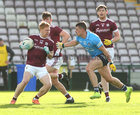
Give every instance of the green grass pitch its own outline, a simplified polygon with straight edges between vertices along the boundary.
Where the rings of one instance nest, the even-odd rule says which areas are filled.
[[[41,98],[40,99],[40,105],[36,105],[32,104],[32,98],[38,93],[36,92],[23,92],[19,97],[15,105],[10,105],[9,103],[14,93],[15,92],[0,92],[0,115],[140,115],[140,92],[134,92],[132,93],[130,102],[128,103],[125,102],[125,96],[124,92],[110,92],[111,101],[110,103],[106,103],[104,94],[102,94],[102,98],[94,100],[89,99],[89,98],[93,93],[94,92],[74,91],[70,91],[69,93],[73,96],[75,100],[75,104],[64,104],[65,100],[66,100],[64,96],[59,92],[55,91],[50,91],[50,92]]]

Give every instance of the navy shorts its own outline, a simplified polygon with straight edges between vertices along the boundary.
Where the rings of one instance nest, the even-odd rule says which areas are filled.
[[[96,57],[98,57],[102,60],[103,64],[103,66],[106,66],[108,63],[108,61],[105,55],[103,54],[101,54]]]

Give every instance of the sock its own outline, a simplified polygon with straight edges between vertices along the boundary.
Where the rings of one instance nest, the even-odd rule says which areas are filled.
[[[61,79],[63,79],[63,74],[58,74],[58,78]]]
[[[97,92],[99,92],[99,87],[94,87],[94,91]]]
[[[15,97],[11,98],[16,101],[18,99]]]
[[[109,99],[109,92],[104,92],[107,99],[108,97]]]
[[[121,89],[121,90],[126,91],[127,89],[126,85],[123,85]]]
[[[35,99],[39,99],[39,96],[37,95],[33,98]]]
[[[73,98],[68,94],[70,93],[66,93],[65,96],[68,100],[71,100]]]

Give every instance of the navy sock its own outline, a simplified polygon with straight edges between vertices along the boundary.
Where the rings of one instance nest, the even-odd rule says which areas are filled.
[[[99,87],[94,87],[94,91],[97,92],[99,92]]]
[[[126,91],[127,89],[126,85],[123,85],[121,89],[121,90]]]
[[[16,100],[18,99],[14,97],[13,96],[13,100],[17,101]]]

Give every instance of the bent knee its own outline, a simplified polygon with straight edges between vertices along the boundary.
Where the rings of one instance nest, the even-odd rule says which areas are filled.
[[[90,72],[94,70],[95,69],[88,66],[86,66],[86,72]]]
[[[107,82],[111,83],[113,81],[112,77],[105,79]]]
[[[52,78],[52,83],[54,86],[58,84],[59,84],[59,82],[57,78]]]
[[[22,80],[24,81],[21,82],[25,85],[27,85],[29,81]]]
[[[50,89],[52,86],[52,82],[49,82],[45,84],[44,83],[44,87],[46,87],[46,89]]]

